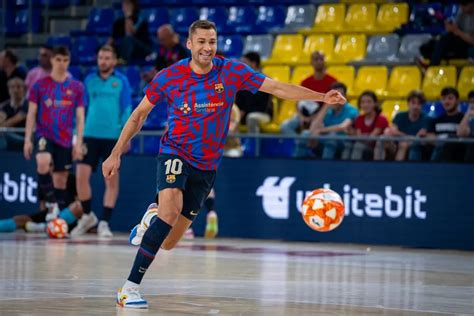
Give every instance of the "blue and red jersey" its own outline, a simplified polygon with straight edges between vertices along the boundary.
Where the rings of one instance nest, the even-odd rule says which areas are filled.
[[[33,86],[29,93],[29,101],[37,104],[38,108],[36,124],[36,133],[37,137],[43,137],[64,147],[71,147],[72,143],[75,115],[77,107],[84,107],[84,88],[81,82],[69,78],[62,82],[55,82],[50,75],[36,82]]]
[[[151,104],[167,104],[168,122],[168,128],[161,139],[160,153],[179,155],[194,167],[203,170],[216,170],[222,157],[223,149],[228,131],[230,115],[235,96],[239,90],[248,90],[253,93],[257,92],[265,79],[264,75],[253,70],[243,63],[219,57],[214,57],[212,70],[203,76],[193,72],[190,67],[190,58],[184,59],[167,68],[161,70],[144,90],[147,98]]]

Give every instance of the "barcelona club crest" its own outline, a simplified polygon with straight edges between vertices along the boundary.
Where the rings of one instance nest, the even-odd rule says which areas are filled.
[[[174,183],[176,180],[176,176],[172,174],[168,175],[166,175],[166,182],[172,184],[170,183]]]
[[[218,83],[214,85],[214,88],[217,93],[222,93],[224,91],[224,87],[222,83]]]
[[[41,137],[38,142],[38,150],[40,151],[44,151],[46,149],[47,141],[44,137]]]

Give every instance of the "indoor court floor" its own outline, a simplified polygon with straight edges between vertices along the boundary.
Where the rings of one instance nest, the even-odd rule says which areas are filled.
[[[380,247],[355,245],[220,239],[209,241],[198,239],[183,242],[173,251],[160,251],[155,261],[148,271],[142,286],[142,292],[149,303],[151,309],[139,311],[121,309],[115,306],[115,293],[128,275],[137,248],[127,245],[127,236],[121,235],[110,241],[97,240],[94,235],[72,240],[51,240],[39,235],[14,234],[0,234],[0,315],[299,315],[474,315],[474,253],[467,252]]]

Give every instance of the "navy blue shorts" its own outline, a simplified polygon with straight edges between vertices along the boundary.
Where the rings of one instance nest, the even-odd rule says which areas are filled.
[[[108,158],[111,153],[114,146],[117,140],[111,139],[104,139],[88,137],[84,137],[83,144],[83,153],[84,155],[83,160],[78,162],[89,165],[95,173],[100,161],[104,161]]]
[[[201,170],[193,167],[185,160],[178,155],[160,154],[157,159],[158,160],[157,173],[157,192],[169,188],[177,188],[183,190],[183,209],[181,214],[192,221],[196,217],[204,202],[214,185],[216,175],[216,171],[211,171]]]
[[[53,171],[69,171],[72,166],[72,148],[67,148],[60,145],[52,141],[45,138],[45,137],[41,137],[37,139],[37,143],[35,147],[37,153],[42,153],[47,152],[51,154],[53,162]]]

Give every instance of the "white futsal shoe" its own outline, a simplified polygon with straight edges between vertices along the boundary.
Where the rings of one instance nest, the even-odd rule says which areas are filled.
[[[136,225],[132,230],[130,234],[129,239],[130,244],[131,244],[135,246],[139,246],[141,243],[143,236],[148,228],[152,219],[158,214],[158,205],[155,203],[151,203],[148,207],[139,224]]]
[[[97,229],[97,233],[100,238],[112,238],[113,236],[113,234],[110,229],[108,222],[101,220],[103,221],[100,221]]]
[[[138,287],[130,287],[128,288],[120,288],[117,293],[117,305],[124,308],[147,309],[148,305],[147,301],[143,299],[141,295]]]
[[[85,234],[88,230],[97,225],[98,221],[98,220],[94,212],[91,211],[90,214],[83,214],[79,220],[78,221],[77,225],[71,232],[71,237],[75,237],[80,236]]]

